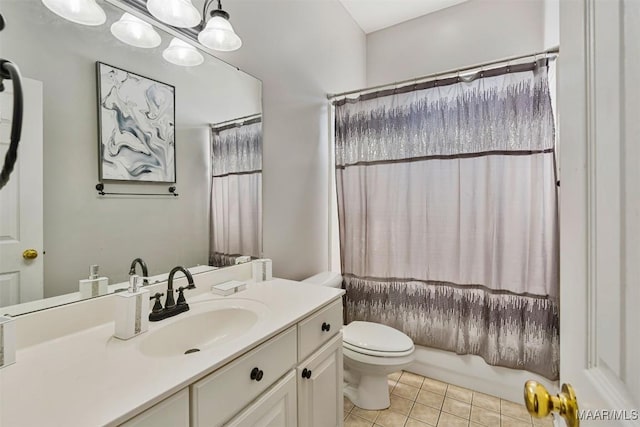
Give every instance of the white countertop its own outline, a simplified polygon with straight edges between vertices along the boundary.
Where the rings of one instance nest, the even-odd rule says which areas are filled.
[[[17,363],[0,370],[0,426],[7,427],[99,426],[104,425],[116,425],[123,422],[208,374],[294,324],[322,306],[340,298],[344,290],[310,285],[282,279],[274,280],[257,284],[250,284],[246,290],[227,297],[218,296],[207,292],[191,298],[186,294],[187,300],[193,307],[201,301],[247,299],[261,302],[268,307],[266,317],[244,335],[214,347],[193,354],[162,358],[147,357],[139,351],[140,342],[146,334],[181,316],[150,324],[149,332],[127,341],[113,339],[114,323],[110,322],[22,349],[17,352]]]

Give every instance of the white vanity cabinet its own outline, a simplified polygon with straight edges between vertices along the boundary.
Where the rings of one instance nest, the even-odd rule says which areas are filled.
[[[298,398],[298,427],[330,427],[341,426],[343,422],[343,397],[342,393],[343,379],[342,333],[340,333],[298,366],[297,370]]]
[[[342,329],[343,320],[343,312],[342,301],[341,299],[332,303],[312,314],[298,323],[298,361],[301,362]]]
[[[171,396],[144,412],[124,423],[121,427],[189,427],[189,389],[185,388]]]
[[[223,425],[289,371],[296,367],[296,327],[294,326],[284,332],[264,343],[248,353],[211,374],[191,386],[191,427],[210,427]]]
[[[342,327],[342,299],[330,304],[298,323],[298,365],[297,369],[298,421],[298,427],[331,427],[343,425],[343,372],[342,335],[340,331]]]
[[[220,426],[247,427],[341,427],[343,423],[343,400],[342,318],[342,300],[339,299],[321,308],[274,337],[194,383],[184,390],[128,421],[125,426],[215,427]]]
[[[282,379],[275,385],[266,392],[246,409],[227,424],[226,427],[295,427],[297,423],[296,373],[293,369]]]

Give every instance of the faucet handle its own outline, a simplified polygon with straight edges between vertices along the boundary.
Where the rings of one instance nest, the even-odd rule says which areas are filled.
[[[184,290],[194,289],[196,285],[190,285],[186,287],[180,287],[175,291],[178,292],[178,298],[176,304],[177,305],[181,305],[186,304],[186,300],[184,296]]]
[[[162,293],[157,293],[150,297],[150,301],[155,299],[154,307],[153,305],[152,311],[153,313],[157,313],[162,311],[163,309],[160,299],[164,294]]]

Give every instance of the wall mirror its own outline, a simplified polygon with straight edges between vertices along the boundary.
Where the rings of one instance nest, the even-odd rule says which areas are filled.
[[[142,257],[153,280],[161,280],[176,264],[192,268],[195,273],[234,264],[238,256],[260,257],[262,244],[261,163],[262,124],[261,81],[201,50],[182,50],[184,39],[174,40],[179,33],[163,26],[148,27],[157,36],[151,36],[154,47],[134,47],[115,37],[112,25],[123,20],[124,10],[109,2],[97,1],[107,15],[105,24],[94,26],[78,25],[53,14],[40,0],[0,0],[0,9],[7,26],[0,34],[0,56],[19,64],[25,91],[25,119],[17,169],[7,186],[0,191],[0,309],[2,313],[19,314],[81,299],[79,281],[88,277],[90,265],[99,264],[99,276],[108,277],[111,293],[127,281],[132,260]],[[11,122],[11,84],[0,96],[0,157],[5,155]],[[175,164],[175,184],[172,174],[145,182],[135,181],[159,168],[170,169]],[[121,174],[101,174],[99,165]],[[186,67],[168,61],[191,60]],[[98,74],[96,63],[107,64]],[[99,122],[99,105],[105,110]],[[172,108],[169,101],[172,95],[176,98]]]

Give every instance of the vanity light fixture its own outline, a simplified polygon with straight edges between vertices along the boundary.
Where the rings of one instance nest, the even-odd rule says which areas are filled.
[[[165,60],[176,65],[190,67],[199,65],[204,62],[204,58],[200,52],[193,46],[179,39],[174,37],[167,48],[164,50],[162,55]]]
[[[205,46],[211,49],[222,51],[233,51],[239,49],[242,44],[240,37],[236,34],[229,20],[229,15],[226,11],[222,10],[221,0],[217,0],[218,4],[218,8],[211,11],[210,14],[211,17],[202,31],[198,34],[198,40]],[[215,0],[207,0],[202,14],[206,16],[206,11],[209,6]]]
[[[143,48],[155,48],[161,44],[161,36],[153,29],[152,25],[128,13],[124,13],[120,19],[111,25],[111,33],[119,40],[134,47]]]
[[[198,11],[193,5],[191,0],[147,0],[147,9],[152,15],[161,21],[174,27],[189,28],[197,26],[201,21],[201,17]]]
[[[90,26],[97,26],[106,23],[106,15],[103,9],[97,4],[95,0],[42,0],[42,3],[51,11],[61,17],[75,23]]]

